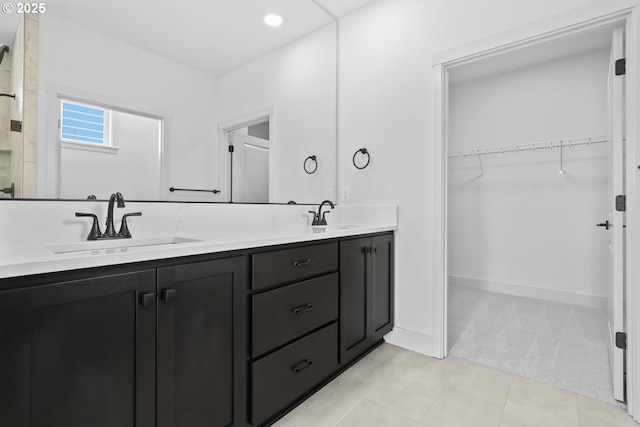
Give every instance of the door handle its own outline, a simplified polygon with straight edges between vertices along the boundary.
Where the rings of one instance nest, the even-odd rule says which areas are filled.
[[[596,225],[599,227],[605,227],[606,231],[607,230],[613,226],[612,222],[611,224],[608,220],[603,223],[600,223]]]

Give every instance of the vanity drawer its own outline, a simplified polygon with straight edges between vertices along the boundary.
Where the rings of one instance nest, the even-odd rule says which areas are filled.
[[[338,301],[338,273],[331,274],[308,280],[253,296],[252,300],[253,328],[252,353],[254,358],[277,346],[292,340],[312,330],[337,319],[339,310]]]
[[[262,253],[254,254],[252,258],[253,266],[253,290],[280,284],[295,281],[327,272],[338,270],[338,243],[328,243]]]
[[[252,424],[257,425],[295,401],[338,369],[338,351],[337,346],[338,334],[337,323],[334,323],[254,363],[252,367],[253,382],[252,395]]]

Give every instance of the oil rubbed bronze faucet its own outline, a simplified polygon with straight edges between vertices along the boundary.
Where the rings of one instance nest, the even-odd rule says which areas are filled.
[[[117,237],[114,227],[114,205],[117,201],[117,208],[125,208],[125,203],[124,198],[120,192],[115,192],[117,193],[112,194],[109,200],[108,207],[107,216],[106,229],[103,238],[113,238]]]
[[[131,238],[131,235],[128,228],[126,220],[128,216],[142,216],[141,212],[128,213],[123,216],[120,230],[116,234],[114,223],[114,204],[119,208],[125,208],[125,202],[124,198],[120,192],[116,192],[111,195],[108,204],[106,227],[105,234],[101,233],[96,214],[75,212],[76,217],[89,217],[93,218],[93,225],[86,240],[110,239]]]
[[[328,211],[322,212],[323,206],[328,203],[333,210],[335,206],[330,200],[325,200],[320,203],[318,208],[318,212],[310,211],[308,212],[313,214],[314,218],[312,222],[312,226],[326,226],[327,224],[325,216]]]

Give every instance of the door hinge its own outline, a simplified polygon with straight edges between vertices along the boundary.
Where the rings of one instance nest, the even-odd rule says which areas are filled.
[[[626,210],[626,195],[617,195],[615,201],[616,211],[621,212],[625,212]]]
[[[616,332],[615,339],[615,343],[616,347],[625,350],[627,350],[627,334],[623,332]]]
[[[234,147],[233,145],[229,145],[228,147],[228,151],[231,153],[235,152],[234,151]]]
[[[615,75],[619,76],[621,75],[625,75],[626,73],[626,58],[623,58],[616,61],[615,62]]]
[[[10,120],[10,131],[15,132],[22,132],[22,121],[12,120]]]

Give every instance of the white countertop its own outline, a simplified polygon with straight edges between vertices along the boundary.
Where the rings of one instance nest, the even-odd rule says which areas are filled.
[[[112,248],[103,248],[105,240],[81,242],[69,246],[74,251],[58,253],[53,251],[63,249],[62,245],[36,245],[29,243],[9,246],[0,246],[0,278],[6,278],[61,271],[138,262],[254,248],[292,243],[303,242],[390,231],[396,230],[396,225],[341,225],[324,227],[282,227],[267,229],[239,230],[230,230],[225,233],[219,231],[215,233],[183,233],[173,236],[153,236],[157,237],[176,237],[196,240],[187,242],[145,245],[152,239],[120,239],[108,241]],[[130,246],[137,243],[144,244],[140,246]]]
[[[89,212],[97,215],[103,229],[107,204],[99,201],[13,201],[0,204],[0,279],[54,272],[230,251],[301,242],[310,242],[326,239],[397,230],[397,206],[338,206],[328,214],[329,227],[310,227],[311,216],[308,211],[318,207],[306,205],[251,205],[146,202],[127,202],[126,208],[114,211],[116,231],[123,213],[141,211],[142,217],[130,217],[128,221],[133,239],[86,241],[91,224],[90,218],[77,218],[74,212]],[[160,239],[167,243],[171,238],[197,240],[172,243],[157,244]]]

